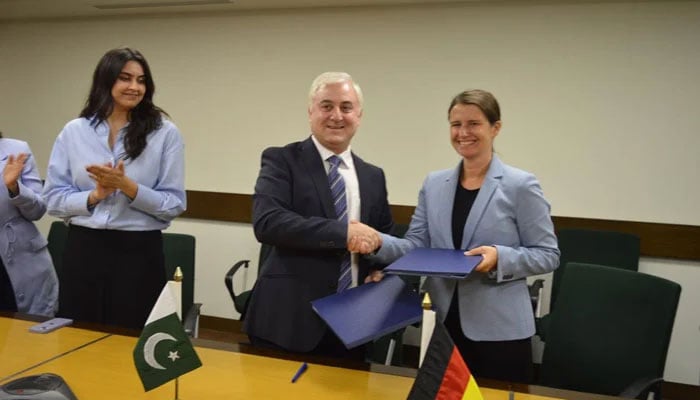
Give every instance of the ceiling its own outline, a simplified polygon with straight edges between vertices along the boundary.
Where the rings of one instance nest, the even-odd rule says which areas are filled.
[[[313,7],[333,7],[436,3],[451,3],[466,2],[462,0],[432,1],[428,0],[0,0],[0,20],[36,19],[42,18],[93,17],[134,14],[179,13],[237,11],[246,11],[264,9],[283,9]]]
[[[216,12],[228,12],[259,10],[324,7],[382,6],[415,4],[474,3],[542,3],[544,0],[0,0],[0,21],[7,20],[46,19],[79,17],[95,17],[137,14]],[[550,0],[550,2],[596,2],[655,1],[649,0]]]

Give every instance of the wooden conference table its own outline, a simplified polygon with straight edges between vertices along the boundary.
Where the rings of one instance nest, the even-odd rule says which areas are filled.
[[[405,399],[413,383],[416,370],[405,368],[374,366],[357,368],[327,365],[310,360],[308,369],[296,383],[291,384],[291,378],[300,366],[300,358],[293,360],[270,357],[270,351],[252,355],[248,346],[227,345],[195,340],[196,350],[204,366],[179,378],[179,398],[183,400],[206,399],[354,399]],[[149,392],[144,392],[133,363],[132,353],[137,337],[72,327],[66,327],[47,334],[29,333],[28,328],[37,322],[0,316],[0,385],[20,377],[49,372],[62,376],[79,399],[120,399],[174,399],[174,381]],[[605,400],[616,398],[516,384],[514,400],[587,399]],[[485,400],[509,400],[508,386],[495,382],[479,382]]]

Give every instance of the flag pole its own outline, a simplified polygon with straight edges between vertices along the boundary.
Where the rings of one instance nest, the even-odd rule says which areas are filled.
[[[180,267],[178,265],[173,276],[173,280],[167,282],[168,285],[175,299],[177,314],[182,322],[182,281],[184,276]]]
[[[182,322],[182,281],[184,276],[180,267],[178,265],[173,276],[173,280],[168,282],[169,287],[170,286],[175,299],[177,314]],[[174,400],[180,400],[179,395],[179,377],[175,377],[175,395]]]
[[[419,363],[419,369],[422,364],[435,327],[436,319],[436,313],[432,309],[432,303],[429,294],[426,292],[422,301],[423,315],[421,333],[421,339]]]
[[[203,366],[177,314],[176,299],[172,289],[181,283],[168,281],[164,286],[148,317],[134,348],[133,355],[135,368],[146,392],[165,384],[184,374]],[[176,389],[175,398],[179,400],[179,383],[176,379]],[[158,358],[169,367],[165,367],[157,361]],[[163,343],[158,346],[159,350],[155,349],[158,342]],[[172,362],[165,362],[166,357]]]

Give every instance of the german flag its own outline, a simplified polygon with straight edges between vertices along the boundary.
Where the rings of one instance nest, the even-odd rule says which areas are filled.
[[[460,399],[473,400],[484,400],[475,380],[446,329],[440,321],[436,321],[435,327],[427,349],[423,363],[419,370],[407,400],[456,400]]]

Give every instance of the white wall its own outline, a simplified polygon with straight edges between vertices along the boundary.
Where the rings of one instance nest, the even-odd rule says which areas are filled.
[[[452,166],[458,161],[447,139],[446,108],[452,95],[466,88],[485,88],[495,93],[502,105],[504,127],[495,145],[504,160],[538,175],[555,215],[700,225],[697,182],[700,116],[694,107],[700,93],[697,80],[700,69],[700,5],[698,1],[600,4],[507,4],[333,9],[188,16],[132,17],[92,20],[4,22],[0,27],[0,131],[30,142],[41,169],[45,170],[53,140],[62,126],[79,112],[88,90],[90,76],[97,60],[107,49],[125,44],[139,49],[148,57],[157,85],[156,103],[167,110],[186,137],[187,189],[244,193],[252,193],[262,148],[304,138],[309,133],[305,113],[307,87],[315,75],[326,70],[347,70],[363,87],[366,99],[364,122],[352,147],[366,160],[380,164],[386,170],[391,203],[413,205],[426,172]],[[179,219],[170,229],[198,236],[196,300],[204,303],[204,315],[235,317],[222,281],[225,271],[239,258],[257,259],[258,248],[249,225]],[[684,286],[666,373],[669,380],[697,385],[700,366],[698,347],[700,317],[697,312],[700,263],[644,259],[643,270],[674,279]]]

